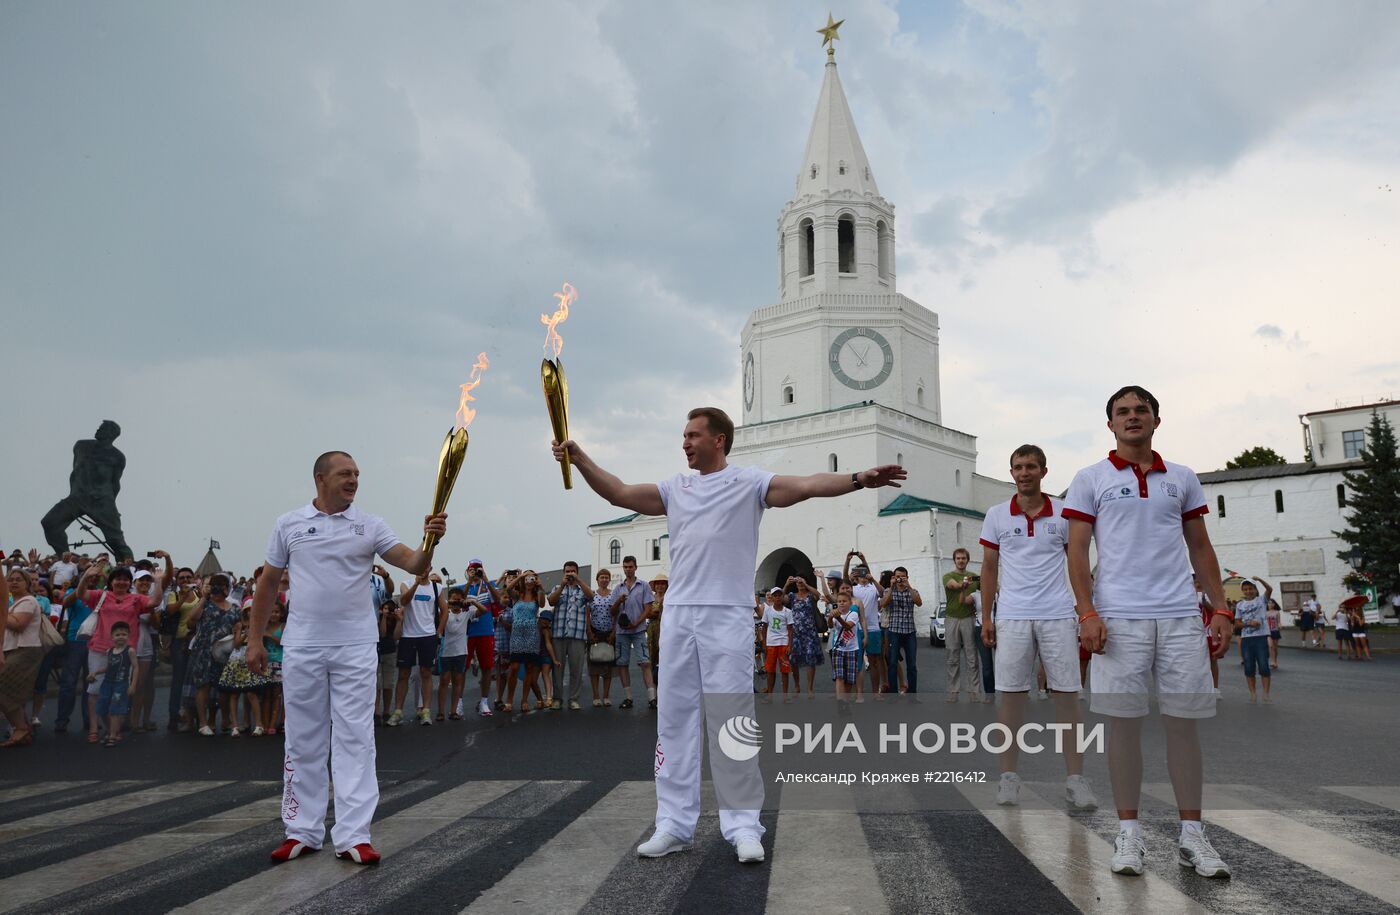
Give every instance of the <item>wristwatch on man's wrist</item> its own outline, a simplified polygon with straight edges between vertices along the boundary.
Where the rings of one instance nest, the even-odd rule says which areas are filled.
[[[863,488],[863,487],[859,480],[859,474],[854,472],[851,475],[852,485],[853,483],[853,489],[856,490]]]

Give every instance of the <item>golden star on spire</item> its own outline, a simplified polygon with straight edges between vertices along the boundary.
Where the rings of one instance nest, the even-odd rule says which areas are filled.
[[[828,55],[834,55],[834,42],[840,38],[838,31],[840,27],[844,24],[844,19],[836,22],[829,11],[827,26],[816,31],[823,36],[822,46],[832,45],[828,50]]]

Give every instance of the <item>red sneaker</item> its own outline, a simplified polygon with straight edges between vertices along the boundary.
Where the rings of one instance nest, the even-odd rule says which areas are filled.
[[[287,839],[269,855],[272,863],[277,864],[284,863],[305,854],[313,853],[319,850],[298,840]]]
[[[348,860],[361,865],[377,865],[380,861],[381,855],[368,843],[360,843],[345,851],[337,852],[336,857],[339,859]]]

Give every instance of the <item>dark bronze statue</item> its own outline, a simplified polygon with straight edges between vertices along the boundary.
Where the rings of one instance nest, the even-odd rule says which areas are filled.
[[[66,532],[69,525],[85,515],[96,525],[117,561],[133,559],[132,553],[123,536],[120,514],[116,506],[116,497],[120,490],[120,480],[126,464],[124,454],[112,444],[121,432],[118,424],[110,420],[103,420],[92,439],[75,442],[69,495],[54,506],[41,520],[46,539],[57,556],[70,550]]]

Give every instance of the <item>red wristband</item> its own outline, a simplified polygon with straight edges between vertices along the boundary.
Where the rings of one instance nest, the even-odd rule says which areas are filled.
[[[1092,611],[1078,618],[1078,623],[1082,625],[1085,620],[1092,618],[1096,618],[1100,615],[1096,611]]]
[[[1220,610],[1218,609],[1213,611],[1212,616],[1225,616],[1227,619],[1234,620],[1234,614],[1228,610]]]

